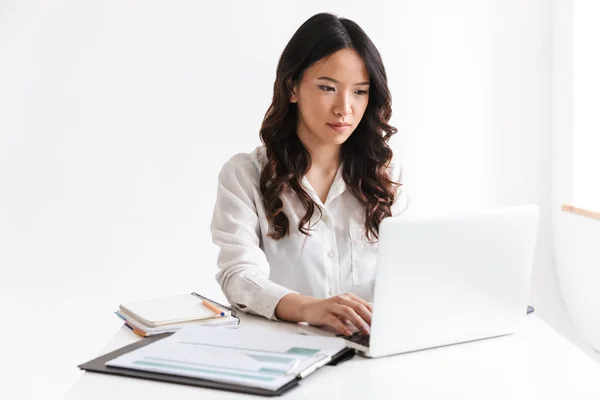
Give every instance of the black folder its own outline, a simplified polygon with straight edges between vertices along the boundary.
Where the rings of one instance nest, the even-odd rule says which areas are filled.
[[[148,337],[82,364],[77,367],[83,370],[93,372],[166,382],[237,392],[266,396],[278,396],[283,394],[297,386],[300,378],[296,377],[295,379],[274,391],[266,389],[220,382],[216,381],[197,378],[193,378],[153,372],[105,366],[105,363],[117,357],[172,335],[172,332]],[[336,365],[353,357],[356,352],[352,349],[347,347],[335,355],[327,365]]]

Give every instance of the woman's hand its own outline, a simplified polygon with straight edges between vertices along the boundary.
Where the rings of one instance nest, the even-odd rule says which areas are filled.
[[[308,303],[301,307],[300,312],[304,320],[311,325],[321,326],[326,325],[332,327],[338,332],[344,335],[351,335],[352,331],[346,323],[349,322],[365,334],[369,334],[372,314],[372,307],[370,303],[351,293],[347,293],[329,298]]]
[[[281,299],[276,308],[275,313],[276,317],[283,320],[296,322],[305,321],[311,325],[320,326],[330,326],[338,332],[344,335],[351,335],[352,331],[348,325],[349,322],[365,334],[369,334],[372,314],[372,307],[370,303],[351,293],[339,295],[326,299],[318,299],[293,293],[285,296]]]

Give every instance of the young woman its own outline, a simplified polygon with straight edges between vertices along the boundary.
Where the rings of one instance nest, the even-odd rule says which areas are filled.
[[[300,321],[319,326],[328,325],[347,336],[354,326],[364,333],[369,333],[372,309],[371,304],[376,263],[378,230],[383,218],[402,213],[407,206],[406,195],[400,184],[401,168],[394,163],[388,141],[397,130],[388,124],[391,114],[391,97],[387,84],[387,77],[379,52],[364,31],[353,21],[322,12],[310,18],[299,28],[285,48],[278,63],[272,104],[266,113],[260,132],[262,145],[249,154],[237,154],[225,163],[219,175],[217,197],[211,227],[213,241],[219,248],[217,279],[230,303],[239,309],[273,319]]]

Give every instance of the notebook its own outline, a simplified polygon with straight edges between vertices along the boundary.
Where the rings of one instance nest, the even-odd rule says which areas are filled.
[[[168,332],[174,332],[187,325],[194,325],[214,327],[220,327],[237,328],[239,324],[239,319],[232,316],[227,316],[216,318],[211,318],[200,320],[195,320],[172,324],[162,325],[153,328],[147,326],[126,313],[122,309],[114,313],[122,319],[127,327],[137,334],[144,337]]]
[[[223,318],[211,309],[207,307],[203,304],[203,297],[193,293],[189,294],[176,295],[138,301],[123,303],[119,307],[122,312],[140,322],[148,328],[155,328],[168,325],[178,324],[191,321],[197,321],[214,318]],[[231,310],[216,306],[223,312],[225,317],[231,316]]]

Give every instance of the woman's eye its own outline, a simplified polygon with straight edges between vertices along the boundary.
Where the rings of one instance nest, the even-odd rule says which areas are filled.
[[[335,91],[335,88],[333,87],[321,85],[317,86],[322,90],[327,92],[334,91]],[[362,95],[367,95],[368,93],[368,91],[364,90],[359,90],[355,91],[355,94]]]
[[[328,86],[324,86],[322,85],[318,87],[320,88],[320,89],[324,91],[333,91],[334,89],[335,88]]]

